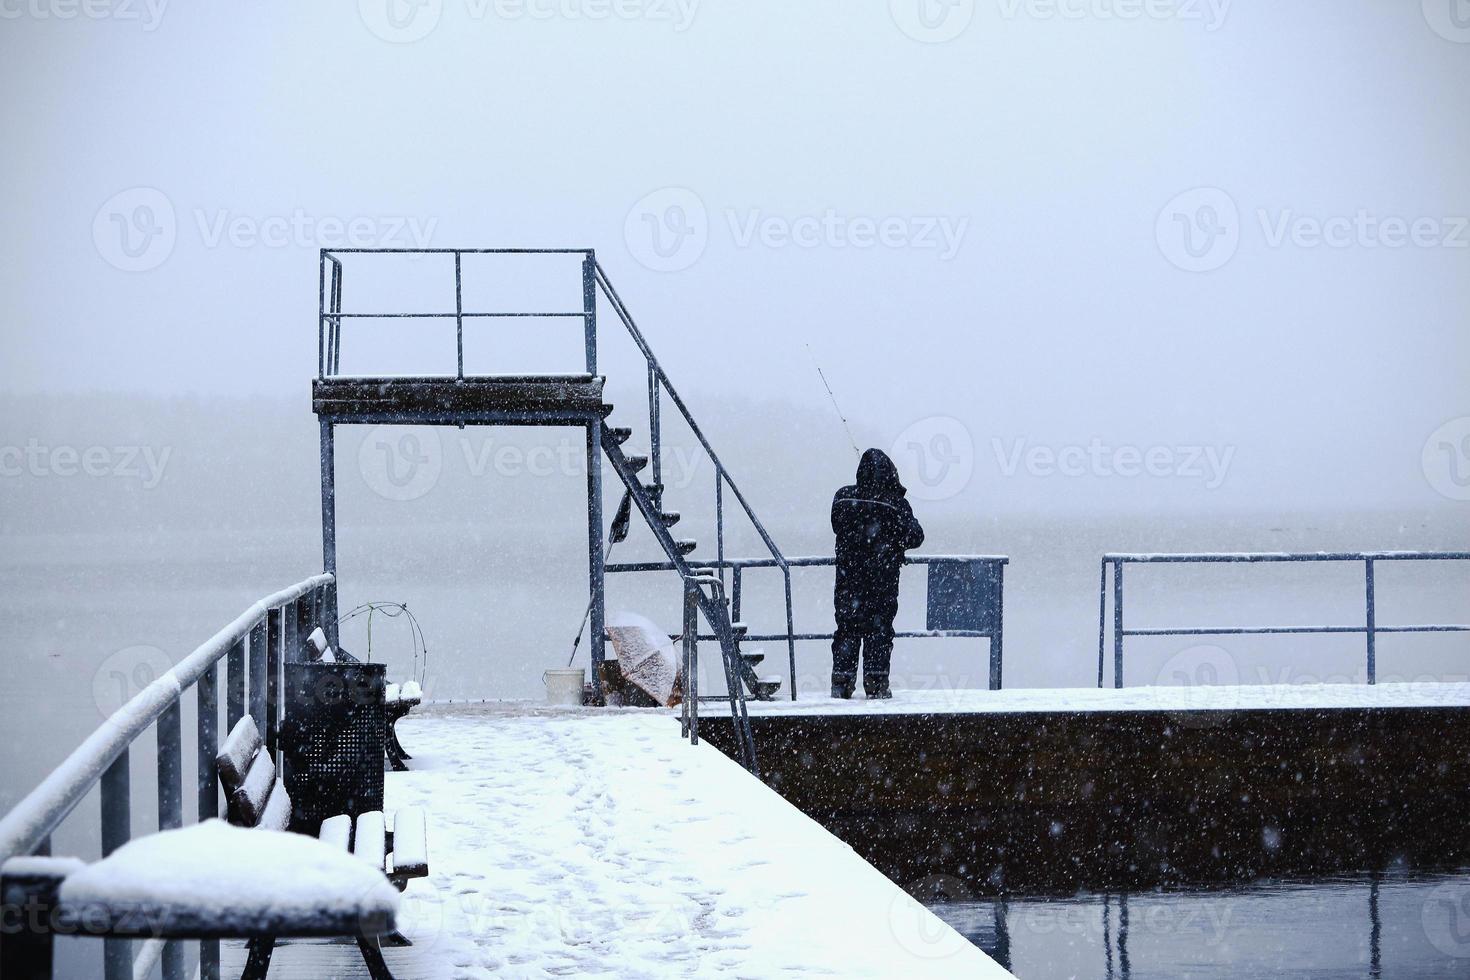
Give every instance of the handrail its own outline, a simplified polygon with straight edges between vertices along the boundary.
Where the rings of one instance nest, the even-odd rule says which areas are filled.
[[[783,581],[789,669],[792,680],[790,698],[796,700],[794,617],[790,567],[784,555],[715,451],[662,367],[606,273],[593,256],[589,255],[597,284],[645,359],[649,374],[650,445],[656,486],[660,480],[659,391],[666,390],[683,418],[710,459],[716,470],[715,494],[718,561],[724,562],[724,538],[723,487],[728,484],[741,508],[783,574]]]
[[[772,537],[767,531],[705,436],[650,348],[601,266],[597,263],[596,268],[599,283],[625,326],[659,380],[661,386],[669,395],[719,473],[723,476],[769,551],[781,566],[785,568],[785,559]]]
[[[1112,568],[1113,672],[1114,688],[1123,688],[1124,638],[1130,636],[1298,635],[1361,634],[1366,638],[1366,683],[1376,685],[1376,635],[1384,633],[1470,632],[1470,624],[1435,624],[1387,626],[1376,623],[1375,566],[1377,562],[1470,560],[1470,551],[1393,551],[1190,553],[1107,553],[1102,557],[1100,576],[1097,687],[1104,687],[1108,601],[1108,571]],[[1323,563],[1360,562],[1364,564],[1365,622],[1361,625],[1139,628],[1129,629],[1124,626],[1123,567],[1128,564],[1250,564],[1298,562]]]
[[[88,738],[0,820],[0,863],[11,857],[30,854],[80,802],[122,752],[211,667],[228,654],[232,648],[266,618],[268,613],[334,582],[333,575],[321,574],[279,591],[252,604],[234,620],[112,714]]]
[[[226,659],[226,708],[230,724],[249,712],[266,736],[268,751],[275,751],[279,731],[280,667],[335,602],[335,577],[322,573],[260,599],[112,714],[0,820],[0,864],[13,857],[50,854],[52,834],[95,786],[100,786],[103,856],[125,844],[132,836],[129,758],[132,743],[152,725],[157,731],[158,830],[183,826],[185,788],[191,783],[182,766],[181,698],[191,686],[197,691],[197,818],[202,820],[219,814],[215,754],[218,747],[218,663]],[[128,940],[107,939],[104,958],[106,980],[129,978],[162,957],[167,980],[184,976],[183,950],[177,941],[143,944],[135,961]],[[200,949],[200,976],[207,980],[218,979],[218,940],[203,940]]]

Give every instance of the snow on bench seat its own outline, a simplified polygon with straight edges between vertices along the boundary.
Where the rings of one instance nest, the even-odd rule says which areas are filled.
[[[428,873],[426,818],[424,810],[418,807],[405,807],[395,813],[393,833],[392,872],[396,878],[426,877]]]
[[[383,935],[393,930],[400,895],[380,871],[334,847],[307,836],[233,827],[218,819],[135,839],[104,859],[69,875],[60,885],[58,920],[71,927],[131,936],[170,938]]]
[[[341,814],[329,818],[323,821],[319,829],[318,837],[322,842],[327,843],[344,852],[351,852],[352,818],[346,814]]]
[[[385,868],[386,840],[386,830],[384,816],[381,811],[371,811],[359,815],[356,820],[352,855],[383,872]]]

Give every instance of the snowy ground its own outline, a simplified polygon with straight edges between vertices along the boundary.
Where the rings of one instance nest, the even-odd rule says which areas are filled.
[[[977,690],[972,689],[907,691],[896,690],[891,700],[865,701],[860,689],[850,701],[807,695],[795,702],[781,698],[771,702],[748,702],[752,715],[821,714],[876,714],[1091,711],[1170,711],[1208,710],[1442,707],[1470,707],[1470,683],[1435,683],[1364,685],[1334,684],[1197,686],[1158,687]],[[712,704],[702,706],[702,715],[723,714]]]
[[[398,979],[568,976],[663,977],[670,976],[1005,977],[1005,972],[845,846],[710,746],[684,743],[669,711],[546,709],[505,703],[481,706],[427,707],[398,725],[416,769],[387,778],[388,808],[418,803],[430,809],[430,879],[410,883],[399,920],[415,947],[384,952]],[[271,977],[366,977],[353,946],[308,944],[279,949]]]

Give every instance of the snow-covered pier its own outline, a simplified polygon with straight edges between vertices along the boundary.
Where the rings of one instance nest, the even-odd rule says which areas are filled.
[[[624,977],[683,976],[1004,977],[1007,973],[842,843],[710,746],[682,743],[676,720],[666,711],[559,709],[503,703],[465,706],[427,706],[401,723],[403,741],[414,755],[413,770],[386,777],[386,807],[424,806],[431,814],[433,875],[406,890],[397,922],[414,946],[383,949],[388,965],[398,979],[604,975]],[[270,969],[272,978],[367,977],[354,946],[341,943],[299,943],[280,946]],[[244,946],[225,947],[223,976],[238,975]]]

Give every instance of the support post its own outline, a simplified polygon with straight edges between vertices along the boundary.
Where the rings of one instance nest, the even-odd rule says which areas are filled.
[[[101,852],[103,857],[110,855],[130,839],[130,751],[125,747],[103,773],[100,782],[101,822]],[[132,980],[132,944],[130,940],[119,938],[104,938],[104,980]]]
[[[990,641],[989,690],[1002,690],[1003,646],[1003,609],[1005,564],[1001,562],[994,563],[996,582],[996,620]]]
[[[157,799],[159,831],[178,829],[183,825],[182,786],[183,784],[181,714],[181,703],[176,699],[161,712],[156,723],[157,753]],[[185,980],[185,951],[181,940],[170,940],[164,943],[162,955],[162,973],[164,980]]]
[[[273,738],[269,725],[268,680],[271,660],[280,646],[282,634],[282,609],[272,608],[267,611],[267,619],[253,631],[250,656],[249,711],[265,739],[269,740]],[[261,642],[256,643],[258,633]]]
[[[227,656],[227,671],[226,675],[227,721],[228,730],[232,730],[244,714],[246,665],[248,646],[254,637],[254,630],[250,637],[241,637],[230,650]]]
[[[1366,607],[1366,634],[1367,684],[1376,685],[1376,619],[1375,596],[1375,561],[1370,558],[1365,561]]]
[[[263,620],[252,629],[250,636],[247,670],[248,675],[247,692],[247,713],[251,715],[257,726],[264,735],[265,717],[265,705],[266,653],[270,644],[271,632],[266,625],[270,618],[278,615],[277,610],[268,610],[267,620]]]
[[[219,815],[216,763],[218,748],[218,665],[210,665],[196,682],[197,700],[197,763],[196,767],[197,817],[199,823]],[[199,980],[219,980],[219,940],[201,940],[199,951]]]
[[[605,654],[605,560],[603,540],[601,465],[602,446],[600,420],[588,421],[586,429],[586,448],[588,511],[590,628],[589,655],[595,704],[603,704],[604,693],[602,688],[601,669]]]
[[[455,280],[457,343],[457,380],[464,380],[463,310],[462,287],[462,257],[460,251],[454,252]]]
[[[589,249],[585,254],[582,270],[582,282],[585,356],[586,370],[589,375],[595,376],[597,372],[596,305],[596,263],[594,251]]]
[[[1103,689],[1105,680],[1105,652],[1107,572],[1109,561],[1105,558],[1101,561],[1100,570],[1098,635],[1097,689]]]
[[[1113,582],[1114,604],[1113,614],[1114,626],[1114,687],[1120,690],[1123,686],[1123,594],[1122,590],[1123,570],[1123,561],[1114,561],[1113,566]]]
[[[304,600],[299,598],[280,610],[273,609],[268,612],[268,637],[265,667],[264,699],[265,705],[265,719],[263,731],[267,751],[273,759],[279,759],[277,752],[280,723],[280,679],[282,672],[282,662],[298,644],[296,625],[300,607]]]
[[[323,570],[335,577],[336,571],[335,479],[333,422],[323,417],[320,421],[320,445],[321,461],[320,466],[323,552]],[[336,590],[335,582],[328,592],[328,607],[324,612],[322,624],[329,643],[335,648],[338,644],[336,617]]]

